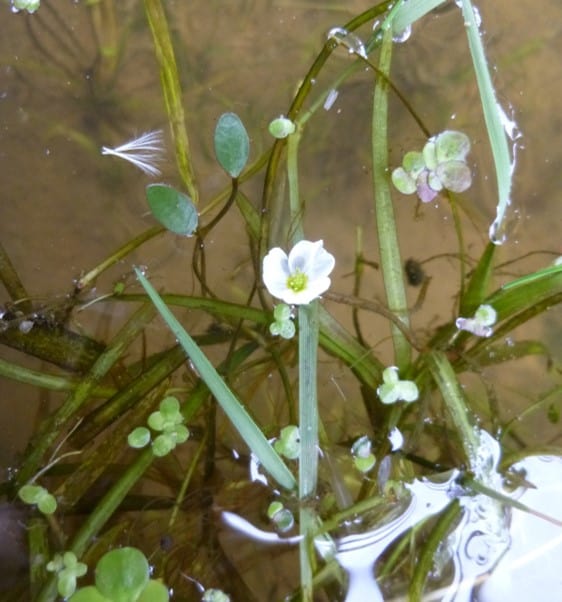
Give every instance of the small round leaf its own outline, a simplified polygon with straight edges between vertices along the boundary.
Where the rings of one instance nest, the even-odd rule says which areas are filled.
[[[162,457],[166,455],[175,448],[176,444],[175,437],[171,434],[162,434],[155,438],[152,444],[152,448],[154,455],[158,457]]]
[[[398,167],[392,172],[391,177],[392,182],[399,192],[406,195],[413,194],[416,190],[416,182],[406,170],[402,167]]]
[[[408,151],[404,156],[402,165],[405,171],[409,173],[414,179],[426,168],[425,160],[424,159],[423,154],[417,151]]]
[[[54,514],[57,508],[57,501],[53,495],[44,490],[43,494],[37,501],[37,506],[40,512],[46,515]]]
[[[190,434],[188,429],[184,424],[179,424],[175,427],[174,434],[176,443],[179,444],[183,443],[188,440]]]
[[[57,590],[60,596],[65,599],[71,596],[75,592],[76,588],[76,575],[71,572],[67,571],[62,571],[57,580]]]
[[[146,586],[149,580],[149,565],[144,555],[138,549],[130,547],[124,547],[107,552],[97,564],[95,580],[96,586],[102,595],[116,602],[131,602],[137,599]]]
[[[433,170],[437,165],[437,159],[436,154],[435,143],[432,138],[425,144],[422,152],[425,164],[428,170]]]
[[[154,430],[159,431],[163,431],[166,425],[166,420],[163,414],[159,411],[155,411],[150,414],[147,420],[148,425]]]
[[[470,140],[465,133],[457,131],[447,130],[439,134],[435,139],[436,158],[438,163],[454,160],[461,161],[465,159],[469,152],[471,147]]]
[[[127,439],[129,446],[133,448],[138,449],[145,447],[149,442],[151,437],[150,432],[146,427],[138,427],[129,434]]]
[[[42,495],[45,490],[42,486],[28,484],[23,486],[19,489],[18,494],[21,500],[28,504],[36,504]]]
[[[444,187],[452,192],[459,193],[463,192],[470,187],[472,179],[471,171],[464,161],[453,160],[438,164],[436,171],[436,173]]]
[[[215,152],[218,161],[222,168],[233,178],[237,178],[244,168],[247,162],[249,154],[249,138],[245,128],[239,117],[234,113],[224,113],[219,119],[215,130],[214,139]]]
[[[196,229],[198,224],[198,215],[195,206],[190,198],[185,194],[168,185],[162,184],[151,184],[146,187],[146,194],[149,206],[154,217],[166,228],[172,232],[185,236],[192,236]]]
[[[168,602],[169,598],[169,592],[165,585],[159,581],[155,580],[150,580],[138,599],[137,602]]]
[[[296,128],[295,124],[292,121],[285,117],[282,116],[270,122],[268,129],[271,135],[278,139],[282,139],[294,133]]]
[[[168,396],[162,400],[159,407],[161,413],[167,418],[175,417],[175,415],[179,413],[180,407],[179,401],[174,396]]]

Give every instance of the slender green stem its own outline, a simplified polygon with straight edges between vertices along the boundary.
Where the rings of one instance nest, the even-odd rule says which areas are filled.
[[[44,373],[10,363],[0,358],[0,376],[37,387],[54,391],[72,391],[79,385],[80,381],[76,379],[67,377]],[[101,386],[92,391],[92,396],[102,398],[109,397],[115,394],[116,389],[111,387]]]
[[[306,506],[306,501],[312,497],[316,490],[318,467],[318,436],[319,424],[317,396],[317,355],[319,326],[318,317],[318,301],[314,300],[311,304],[299,306],[299,426],[301,442],[301,448],[299,462],[299,499],[304,503],[300,510],[300,531],[304,537],[300,544],[300,556],[302,600],[311,601],[313,592],[311,558],[311,533],[315,524],[315,516],[312,510]]]
[[[29,563],[30,587],[33,599],[35,600],[41,586],[49,576],[46,570],[46,565],[51,556],[47,523],[46,519],[42,516],[30,518],[27,528],[29,555]],[[38,563],[37,559],[44,559]]]
[[[81,290],[93,284],[99,275],[139,247],[145,242],[162,233],[168,231],[162,226],[158,225],[148,229],[133,239],[129,241],[112,254],[100,264],[81,277],[76,283],[76,290]]]
[[[28,299],[29,296],[12,263],[2,244],[0,242],[0,280],[5,287],[12,300],[15,301],[22,299]],[[27,300],[20,304],[20,309],[25,312],[28,312],[32,310],[31,301]]]
[[[409,328],[409,318],[396,225],[390,190],[388,170],[388,85],[387,81],[390,70],[392,47],[392,31],[389,26],[384,32],[379,67],[384,77],[379,77],[375,88],[373,105],[372,128],[373,179],[379,250],[388,308]],[[391,325],[391,330],[396,362],[401,370],[406,370],[410,364],[411,352],[410,344],[404,335],[395,325]]]
[[[160,0],[145,0],[144,2],[147,19],[152,33],[156,56],[160,69],[161,84],[167,112],[176,152],[176,160],[181,178],[192,201],[197,206],[199,198],[198,190],[196,185],[185,119],[181,86],[166,16]]]
[[[299,196],[298,171],[298,149],[302,132],[301,126],[297,125],[296,131],[288,137],[287,144],[287,173],[289,188],[289,204],[290,210],[289,233],[291,247],[304,238],[304,234],[302,222],[303,215],[302,208]]]

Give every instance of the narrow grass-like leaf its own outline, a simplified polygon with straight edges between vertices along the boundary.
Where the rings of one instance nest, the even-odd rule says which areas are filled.
[[[261,431],[206,357],[165,304],[156,291],[140,271],[136,269],[136,273],[139,280],[159,312],[186,352],[204,381],[242,438],[270,474],[280,485],[289,490],[296,489],[296,482],[294,477],[277,453],[269,443]]]
[[[392,20],[392,28],[394,33],[398,34],[421,18],[426,14],[441,4],[445,3],[445,0],[409,0],[408,2],[404,2],[397,10]]]
[[[380,258],[388,307],[408,328],[409,324],[408,310],[397,231],[390,189],[390,181],[388,167],[388,81],[379,76],[375,87],[372,117],[372,154],[376,221]],[[410,364],[411,352],[410,345],[403,333],[391,323],[391,328],[396,364],[404,371]],[[379,67],[381,74],[388,77],[390,69],[392,50],[392,30],[388,27],[383,36]]]
[[[156,57],[159,63],[161,84],[171,131],[175,145],[176,162],[183,182],[194,204],[198,204],[199,197],[194,174],[184,112],[184,99],[182,93],[176,61],[166,17],[161,0],[144,0],[145,11],[152,34]]]
[[[509,316],[519,312],[530,306],[538,304],[544,300],[562,293],[562,265],[555,265],[524,276],[506,284],[486,299],[486,303],[492,305],[498,313],[499,319],[504,319]]]
[[[470,466],[476,462],[479,443],[478,438],[469,417],[466,400],[454,371],[445,354],[440,351],[433,351],[427,354],[427,363],[434,380],[438,387],[458,433]]]
[[[460,301],[459,315],[472,315],[479,305],[482,304],[486,295],[493,269],[493,260],[496,247],[493,243],[488,243],[471,277],[466,290]]]
[[[316,300],[309,304],[299,306],[299,425],[301,441],[301,450],[299,466],[299,495],[302,499],[313,495],[316,487],[318,463],[318,417],[316,372],[317,368],[318,326],[318,301]]]
[[[470,0],[462,0],[462,11],[475,73],[480,95],[487,130],[495,166],[498,191],[498,201],[496,209],[496,217],[490,227],[489,232],[490,240],[495,244],[502,244],[506,240],[505,229],[505,219],[507,210],[511,203],[511,191],[513,167],[508,146],[506,131],[504,126],[506,118],[503,110],[497,101],[484,50],[474,9]]]
[[[147,199],[153,216],[167,229],[177,234],[185,236],[192,236],[197,227],[198,223],[198,213],[193,203],[189,197],[169,185],[161,184],[152,184],[147,186],[146,191]]]
[[[248,160],[249,152],[249,138],[245,128],[239,117],[234,113],[224,113],[219,119],[216,126],[214,137],[215,154],[220,165],[232,178],[237,178],[244,168]]]

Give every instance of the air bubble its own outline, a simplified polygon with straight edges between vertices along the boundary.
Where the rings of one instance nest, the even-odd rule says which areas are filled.
[[[328,40],[332,39],[339,45],[345,46],[348,50],[349,54],[356,54],[366,59],[367,57],[365,47],[361,39],[356,34],[352,33],[341,27],[335,27],[330,29],[327,35]]]

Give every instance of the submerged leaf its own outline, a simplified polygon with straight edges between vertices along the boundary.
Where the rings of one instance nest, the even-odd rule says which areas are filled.
[[[95,578],[96,587],[103,596],[115,601],[136,600],[149,581],[149,565],[144,555],[137,549],[130,546],[112,550],[104,555],[97,564]]]
[[[152,184],[147,186],[146,191],[147,199],[153,216],[167,229],[177,234],[185,236],[191,236],[196,230],[198,223],[198,215],[195,206],[190,198],[185,194],[178,191],[169,185],[161,184]]]
[[[237,178],[244,168],[247,162],[249,154],[249,138],[245,128],[239,117],[234,113],[224,113],[219,119],[215,130],[214,141],[215,151],[217,159],[222,168],[233,178]]]

